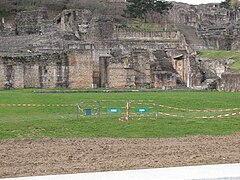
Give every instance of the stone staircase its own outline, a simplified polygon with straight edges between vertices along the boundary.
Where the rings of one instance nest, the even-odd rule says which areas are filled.
[[[207,49],[207,48],[204,41],[198,37],[197,33],[195,28],[191,26],[182,25],[178,24],[177,26],[176,24],[177,29],[183,34],[185,38],[187,43],[193,48],[191,49],[198,50]]]

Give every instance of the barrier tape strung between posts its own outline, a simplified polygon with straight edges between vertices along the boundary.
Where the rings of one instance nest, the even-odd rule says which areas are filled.
[[[188,117],[180,115],[166,113],[160,112],[157,113],[162,115],[175,117],[188,118],[204,119],[208,119],[219,118],[231,117],[233,116],[240,115],[240,112],[232,113],[221,115],[205,116],[198,116]]]
[[[195,110],[182,108],[178,108],[169,106],[162,105],[160,104],[156,104],[156,106],[170,109],[178,110],[182,110],[192,112],[228,112],[229,111],[240,110],[240,108],[225,109],[215,110]]]
[[[226,112],[231,111],[240,110],[240,108],[223,109],[217,110],[195,110],[182,108],[178,108],[169,106],[167,106],[160,104],[153,104],[153,106],[156,106],[165,108],[169,109],[180,110],[192,112]],[[144,103],[134,102],[134,104],[142,105],[143,104],[150,104],[148,103]]]
[[[18,106],[29,107],[33,106],[40,107],[69,107],[78,106],[75,104],[0,104],[0,107],[11,107]],[[182,110],[192,112],[225,112],[237,110],[240,110],[240,108],[223,109],[219,110],[195,110],[182,108],[178,108],[164,105],[160,104],[153,104],[153,106],[163,107],[164,108],[178,110]],[[136,105],[150,104],[150,101],[149,103],[143,102],[130,102],[130,104],[138,104]],[[108,100],[102,100],[102,102],[108,102]],[[121,100],[120,102],[126,102],[125,100]],[[105,108],[106,108],[106,106],[102,106]],[[120,107],[123,108],[125,107]]]
[[[110,102],[108,103],[115,102],[126,102],[128,100],[101,100],[101,102]]]
[[[74,107],[77,105],[75,104],[0,104],[0,107]]]
[[[0,104],[0,107],[74,107],[79,106],[76,104]],[[186,110],[192,112],[224,112],[234,110],[240,110],[240,108],[236,108],[221,110],[194,110],[181,108],[177,108],[163,105],[159,104],[154,104],[155,106],[169,108],[169,109],[182,110]],[[190,117],[193,118],[207,119],[214,118],[219,118],[230,117],[238,115],[240,115],[240,112],[235,112],[237,113],[231,113],[222,115],[206,116],[202,116],[196,117],[198,116]],[[160,112],[158,112],[158,114],[175,117],[188,118],[185,116],[172,114]],[[147,104],[145,103],[139,103],[137,102],[133,104]],[[123,108],[122,106],[121,108]]]

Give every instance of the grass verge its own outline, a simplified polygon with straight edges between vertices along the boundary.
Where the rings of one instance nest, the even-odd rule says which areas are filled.
[[[138,117],[133,120],[126,122],[119,121],[119,117],[113,116],[103,116],[99,118],[93,117],[83,117],[77,120],[76,107],[0,107],[0,139],[17,138],[17,139],[26,138],[68,138],[91,137],[106,137],[129,138],[149,138],[172,137],[178,137],[194,135],[223,135],[236,133],[240,133],[240,116],[229,117],[216,119],[195,119],[191,116],[200,116],[226,114],[226,112],[208,113],[199,112],[195,113],[183,110],[177,110],[158,107],[157,111],[184,116],[186,118],[159,115],[156,120],[150,120],[147,118],[140,118]],[[83,101],[92,100],[152,100],[156,103],[174,107],[189,109],[217,109],[240,108],[240,93],[218,92],[161,92],[135,93],[84,93],[62,94],[33,94],[31,89],[26,90],[20,90],[0,91],[0,104],[76,104]],[[229,111],[232,113],[237,111]]]

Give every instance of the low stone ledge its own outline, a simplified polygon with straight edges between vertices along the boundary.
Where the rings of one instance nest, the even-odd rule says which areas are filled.
[[[105,89],[107,90],[34,90],[33,93],[125,93],[134,92],[132,93],[141,92],[203,92],[208,90],[197,90],[191,89],[171,90],[155,90],[157,89],[151,90],[109,90]]]

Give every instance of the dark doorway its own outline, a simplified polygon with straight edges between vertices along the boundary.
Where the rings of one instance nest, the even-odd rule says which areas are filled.
[[[107,71],[108,61],[108,57],[100,57],[99,60],[99,80],[100,78],[99,84],[101,88],[108,88],[108,82]]]

